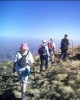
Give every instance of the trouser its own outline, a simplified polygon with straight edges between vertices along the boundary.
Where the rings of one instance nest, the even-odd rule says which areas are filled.
[[[66,60],[67,58],[67,54],[68,50],[61,50],[61,55],[60,59],[62,60]]]
[[[40,59],[41,63],[40,68],[40,72],[44,71],[43,70],[43,66],[45,61],[45,69],[49,68],[48,67],[48,55],[40,55]]]
[[[50,57],[51,55],[50,61],[53,62],[54,60],[54,51],[50,49],[49,48]]]

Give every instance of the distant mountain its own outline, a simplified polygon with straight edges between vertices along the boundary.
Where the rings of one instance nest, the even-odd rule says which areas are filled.
[[[38,52],[39,45],[43,42],[42,41],[41,39],[0,39],[0,61],[9,60],[14,60],[15,55],[17,51],[19,51],[20,46],[22,42],[26,42],[27,43],[29,47],[31,52],[32,52],[33,55],[36,55]],[[60,40],[56,40],[55,42],[56,44],[56,48],[60,48]],[[73,45],[79,44],[80,42],[78,41],[73,41],[74,44]],[[72,42],[70,42],[70,47],[72,47]]]

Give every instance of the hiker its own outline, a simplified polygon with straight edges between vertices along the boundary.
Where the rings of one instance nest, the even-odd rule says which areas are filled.
[[[22,100],[26,100],[25,97],[26,87],[28,80],[28,78],[30,74],[30,65],[34,63],[34,60],[32,55],[30,51],[29,52],[29,48],[26,43],[22,43],[20,49],[21,50],[17,52],[14,63],[14,71],[16,69],[20,82],[21,88],[21,94],[22,92],[21,96]]]
[[[48,41],[48,47],[51,58],[51,63],[55,62],[54,61],[54,54],[56,50],[55,43],[53,39],[51,38],[49,43]]]
[[[69,35],[65,34],[63,39],[61,41],[61,48],[60,46],[61,51],[61,55],[60,59],[66,61],[67,60],[67,56],[69,44],[69,39],[67,38],[68,36]]]
[[[43,40],[41,45],[40,46],[38,50],[38,54],[40,55],[40,63],[41,61],[40,70],[40,74],[43,70],[44,60],[45,62],[45,71],[48,67],[48,57],[50,56],[47,44],[47,41],[45,40]]]

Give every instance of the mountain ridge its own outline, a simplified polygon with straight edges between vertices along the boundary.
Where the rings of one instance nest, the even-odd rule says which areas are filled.
[[[41,74],[40,73],[40,66],[39,57],[38,55],[34,57],[35,61],[35,64],[34,69],[31,65],[31,74],[29,78],[28,83],[26,94],[26,96],[27,100],[80,100],[80,46],[77,46],[73,48],[73,52],[72,53],[72,49],[69,49],[68,59],[69,58],[65,63],[64,61],[58,62],[59,58],[56,58],[60,56],[60,51],[59,49],[58,54],[55,54],[55,61],[52,65],[50,61],[48,69]],[[21,92],[20,85],[16,71],[13,75],[12,69],[13,67],[13,62],[9,61],[5,61],[1,63],[0,64],[0,83],[0,99],[3,100],[21,100]]]

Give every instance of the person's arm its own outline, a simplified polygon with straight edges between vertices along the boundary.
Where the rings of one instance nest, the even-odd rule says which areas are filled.
[[[68,45],[70,45],[69,38],[68,40]]]
[[[34,74],[34,79],[35,77],[35,64],[33,56],[31,52],[29,52],[29,61],[28,61],[30,66],[32,66]]]
[[[53,45],[54,51],[56,51],[56,47],[54,42]]]
[[[15,57],[15,59],[13,65],[13,74],[16,70],[15,68],[17,63],[18,57],[18,52]]]
[[[63,38],[61,41],[61,47],[62,47],[64,40]]]
[[[33,53],[29,52],[29,61],[28,61],[30,65],[34,63],[34,59],[32,54]]]
[[[47,53],[47,54],[50,58],[50,55],[49,50],[47,44],[46,47],[45,46]]]
[[[15,73],[16,69],[15,69],[17,62],[14,62],[13,67],[13,73]]]

